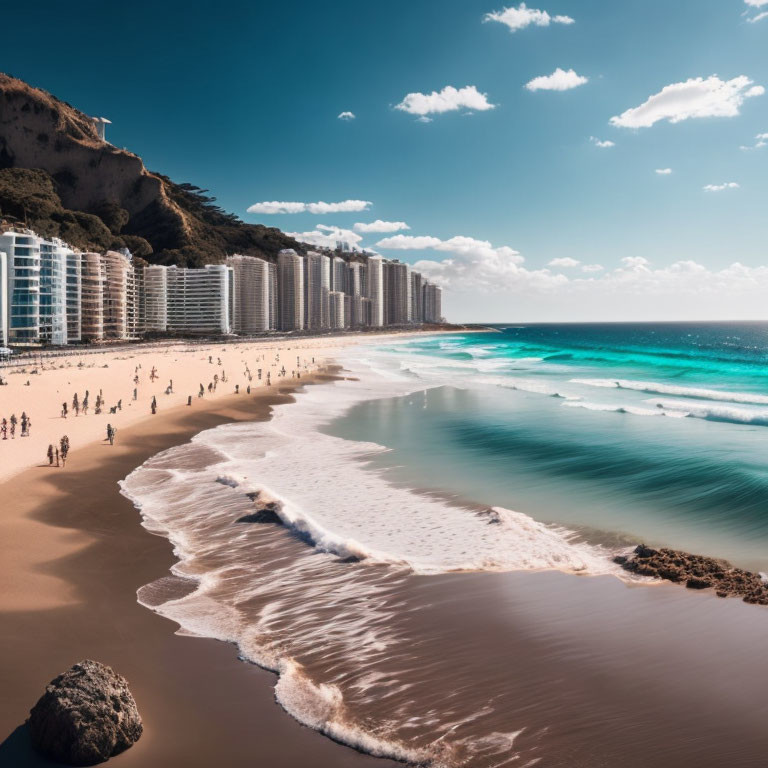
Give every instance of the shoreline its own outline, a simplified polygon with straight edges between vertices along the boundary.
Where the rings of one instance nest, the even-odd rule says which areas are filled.
[[[150,457],[218,424],[268,418],[271,405],[289,401],[295,385],[270,392],[222,397],[190,412],[183,405],[126,428],[113,448],[95,442],[75,451],[66,472],[44,472],[32,467],[3,482],[4,499],[16,516],[38,530],[30,539],[40,551],[28,570],[39,573],[42,581],[29,580],[17,572],[9,585],[15,605],[2,611],[3,631],[0,641],[2,657],[13,662],[2,669],[4,695],[0,704],[0,765],[39,766],[50,765],[30,750],[23,723],[48,681],[75,662],[90,657],[105,662],[127,678],[145,723],[145,733],[136,745],[111,761],[118,765],[251,766],[256,755],[266,763],[286,767],[304,764],[335,767],[382,765],[381,759],[366,756],[337,744],[294,721],[274,700],[274,675],[238,660],[236,648],[213,639],[176,636],[175,625],[137,602],[136,589],[167,574],[175,559],[170,542],[145,530],[132,503],[120,493],[117,482]],[[65,591],[54,604],[44,600],[36,609],[24,608],[52,589]],[[3,570],[15,568],[6,556],[8,547],[30,547],[3,538]],[[325,378],[321,375],[301,383],[306,386]],[[56,628],[56,642],[51,642],[51,629]]]

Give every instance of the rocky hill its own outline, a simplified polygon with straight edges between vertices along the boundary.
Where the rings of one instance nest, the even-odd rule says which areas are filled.
[[[216,206],[215,199],[191,184],[179,184],[160,174],[148,171],[139,156],[100,140],[92,118],[46,92],[0,72],[0,219],[23,222],[44,236],[58,236],[77,248],[101,250],[126,246],[151,262],[194,266],[219,261],[232,252],[272,258],[282,247],[303,250],[298,243],[277,229],[245,223]]]

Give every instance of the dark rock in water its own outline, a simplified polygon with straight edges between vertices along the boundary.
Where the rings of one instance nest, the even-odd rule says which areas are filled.
[[[282,525],[282,521],[278,514],[278,505],[275,501],[264,504],[257,504],[257,511],[240,517],[236,522],[241,523],[269,523]]]
[[[757,574],[733,567],[725,561],[664,548],[657,551],[640,543],[630,556],[619,555],[613,559],[626,570],[644,576],[659,578],[686,585],[687,588],[700,590],[715,587],[718,597],[736,596],[741,597],[746,603],[768,605],[768,584]]]
[[[56,761],[70,765],[83,766],[94,765],[122,752],[134,744],[142,734],[143,728],[141,719],[126,680],[110,668],[96,661],[86,660],[75,665],[49,683],[45,692],[31,711],[28,723],[32,744],[42,754]]]

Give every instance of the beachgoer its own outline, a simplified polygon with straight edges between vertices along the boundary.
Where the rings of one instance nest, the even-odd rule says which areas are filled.
[[[67,418],[68,410],[67,403],[65,402],[63,403],[62,404],[62,418]]]
[[[49,462],[49,466],[53,466],[54,454],[54,448],[52,444],[49,444],[47,454]]]

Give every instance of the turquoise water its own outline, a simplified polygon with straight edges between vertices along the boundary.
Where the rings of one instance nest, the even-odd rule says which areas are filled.
[[[385,374],[424,383],[425,389],[410,395],[362,402],[326,429],[329,433],[349,439],[374,441],[392,449],[373,458],[373,466],[386,468],[392,481],[453,494],[461,499],[513,509],[541,521],[561,523],[595,541],[638,540],[726,558],[745,567],[768,571],[768,324],[605,324],[501,327],[499,333],[474,333],[413,339],[377,347],[364,362]]]

